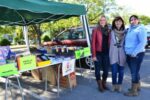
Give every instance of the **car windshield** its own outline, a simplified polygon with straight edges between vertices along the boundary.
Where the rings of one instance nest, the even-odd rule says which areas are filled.
[[[57,37],[58,38],[61,40],[72,39],[72,40],[81,39],[85,39],[86,38],[85,34],[86,33],[82,31],[84,30],[73,29],[69,29],[71,30],[68,30],[64,32]]]
[[[73,40],[80,39],[86,39],[86,35],[85,32],[82,27],[80,28],[70,29],[61,33],[59,33],[61,34],[56,37],[60,40],[65,40],[69,39]],[[89,27],[90,37],[92,33],[92,29],[95,27]]]

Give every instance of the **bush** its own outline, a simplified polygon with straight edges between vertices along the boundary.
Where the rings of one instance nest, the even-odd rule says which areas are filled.
[[[50,41],[52,40],[48,37],[50,36],[45,35],[43,39],[44,42]]]
[[[6,46],[11,45],[11,42],[10,41],[6,39],[2,39],[0,42],[1,47],[2,46]]]
[[[19,37],[15,37],[14,40],[14,44],[17,44],[19,41]]]

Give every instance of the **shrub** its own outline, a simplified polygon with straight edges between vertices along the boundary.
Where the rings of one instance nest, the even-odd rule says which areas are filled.
[[[6,39],[2,39],[0,42],[1,47],[2,46],[6,46],[11,45],[11,42],[10,41]]]
[[[50,36],[45,35],[43,39],[44,42],[50,41],[52,40],[48,37]]]

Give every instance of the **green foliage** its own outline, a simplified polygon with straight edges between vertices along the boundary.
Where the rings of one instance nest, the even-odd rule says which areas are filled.
[[[16,26],[0,26],[0,33],[3,34],[10,34],[14,33],[16,28],[14,27]]]
[[[48,37],[50,36],[45,35],[43,39],[44,42],[50,41],[52,40]]]
[[[43,34],[41,37],[41,41],[42,43],[47,41],[51,41],[50,37],[46,34]]]
[[[5,39],[3,39],[0,41],[0,45],[3,46],[7,46],[11,44],[9,40]]]
[[[41,31],[45,33],[50,33],[47,35],[51,38],[49,39],[53,39],[53,37],[54,37],[62,31],[68,28],[79,26],[81,23],[80,24],[80,19],[76,17],[71,17],[73,18],[65,19],[64,19],[57,21],[49,23],[45,23],[41,25]]]
[[[150,17],[142,15],[140,17],[139,15],[141,23],[145,25],[150,24]]]
[[[113,17],[110,15],[117,13],[116,15],[118,15],[118,11],[120,11],[120,9],[118,5],[116,5],[115,0],[52,0],[55,1],[69,3],[80,4],[85,5],[85,6],[87,10],[88,23],[91,25],[96,24],[97,24],[98,20],[99,20],[99,16],[102,15],[106,15],[104,16],[108,17],[108,22],[111,22],[110,18]]]
[[[18,42],[19,44],[19,37],[15,37],[14,40],[14,41],[15,46]]]

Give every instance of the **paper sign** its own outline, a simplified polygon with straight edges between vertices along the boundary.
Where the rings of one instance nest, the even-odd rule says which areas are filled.
[[[73,72],[74,72],[75,68],[75,59],[71,59],[73,60],[65,61],[62,63],[62,75],[65,76]]]
[[[85,47],[87,48],[84,48],[84,57],[90,56],[91,54],[90,48],[89,47]]]
[[[80,49],[81,50],[76,50],[75,53],[75,58],[78,59],[82,57],[84,57],[84,50]]]
[[[15,63],[10,63],[12,64],[5,64],[0,66],[0,76],[9,76],[13,75],[18,74],[18,70],[15,65]]]
[[[83,57],[84,57],[84,50],[82,48],[80,51],[80,58]]]
[[[75,58],[78,59],[79,59],[81,54],[80,50],[76,50],[75,53]]]
[[[19,61],[18,68],[19,66],[19,70],[30,70],[36,67],[36,56],[32,55],[30,55],[28,56],[20,57],[18,63]]]

